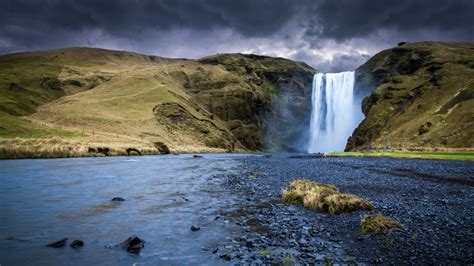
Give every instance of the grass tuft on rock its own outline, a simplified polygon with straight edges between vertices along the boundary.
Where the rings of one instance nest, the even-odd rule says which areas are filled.
[[[302,204],[308,208],[315,209],[318,207],[311,207],[311,205],[316,203],[317,199],[330,194],[339,192],[335,186],[323,184],[311,181],[299,179],[291,182],[290,187],[285,189],[283,192],[283,200],[288,203],[295,204]]]
[[[373,210],[374,206],[369,202],[355,195],[339,193],[338,188],[334,186],[306,180],[299,179],[291,182],[290,186],[283,190],[282,197],[284,202],[292,204],[301,204],[306,208],[316,210],[320,210],[328,212],[332,214],[339,214],[345,212],[351,212],[359,210]]]
[[[337,214],[345,212],[351,212],[359,210],[370,210],[368,211],[374,210],[374,206],[370,202],[359,197],[355,195],[349,194],[333,194],[324,198],[324,199],[321,203],[320,208],[332,214]]]
[[[287,258],[282,258],[281,263],[283,265],[296,265],[296,260],[294,258],[290,257],[285,257]]]
[[[303,204],[303,201],[305,194],[300,191],[295,190],[291,189],[284,189],[282,195],[283,201],[287,203],[294,204]]]
[[[359,231],[359,235],[367,235],[371,234],[384,232],[392,230],[399,230],[403,229],[402,225],[393,219],[389,217],[385,216],[381,214],[372,215],[366,216],[361,219],[361,225]]]
[[[267,255],[272,255],[272,252],[273,251],[264,249],[262,250],[257,251],[257,254],[266,256]]]
[[[302,179],[298,179],[293,181],[292,181],[290,185],[290,188],[297,190],[305,191],[312,190],[319,190],[317,191],[328,190],[338,192],[338,188],[332,185],[329,185],[316,182]]]

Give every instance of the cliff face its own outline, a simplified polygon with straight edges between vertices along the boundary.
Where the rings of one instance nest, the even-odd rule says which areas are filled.
[[[474,146],[474,44],[426,43],[413,43],[380,52],[356,70],[356,81],[358,92],[368,96],[363,99],[362,109],[366,117],[356,129],[347,144],[346,150],[385,149],[437,150],[472,150]]]
[[[165,143],[174,152],[253,151],[261,150],[290,151],[304,149],[306,128],[309,124],[311,83],[315,70],[305,64],[284,59],[242,54],[225,54],[203,58],[199,60],[169,59],[126,52],[87,48],[70,48],[65,49],[0,56],[0,140],[2,157],[40,157],[45,153],[62,153],[58,156],[82,156],[91,151],[106,148],[113,154],[124,154],[128,148],[136,148],[144,154],[160,152],[155,143]],[[49,146],[56,146],[47,152]]]
[[[244,146],[252,150],[291,151],[303,151],[305,147],[310,116],[311,83],[315,71],[304,63],[294,62],[286,59],[252,55],[228,54],[204,58],[198,61],[204,64],[219,65],[238,77],[241,82],[237,84],[228,83],[220,87],[204,89],[196,86],[191,92],[197,100],[210,111],[226,122],[231,130]]]

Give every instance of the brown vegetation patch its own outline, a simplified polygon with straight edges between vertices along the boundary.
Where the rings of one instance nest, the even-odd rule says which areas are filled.
[[[396,221],[389,217],[379,214],[372,215],[366,216],[361,219],[361,225],[359,231],[359,235],[365,235],[377,233],[384,232],[391,230],[399,230],[403,229],[402,225]]]
[[[359,210],[373,210],[374,206],[369,202],[355,195],[338,193],[340,191],[334,186],[300,179],[292,181],[289,187],[283,190],[282,197],[284,202],[295,204],[301,204],[306,208],[316,210],[320,210],[328,212],[332,214],[339,214],[345,212],[351,212]]]

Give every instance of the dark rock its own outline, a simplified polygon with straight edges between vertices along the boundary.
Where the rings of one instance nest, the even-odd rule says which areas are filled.
[[[83,83],[77,80],[67,80],[62,83],[65,85],[70,85],[78,87],[83,87],[84,85]]]
[[[230,261],[232,258],[232,256],[228,254],[224,254],[219,256],[221,257],[219,258],[226,260],[226,261]]]
[[[154,142],[155,147],[156,147],[160,154],[169,154],[170,152],[170,151],[168,147],[165,143],[158,141],[156,142]]]
[[[25,89],[17,84],[15,83],[10,83],[9,88],[10,91],[17,92],[25,91]]]
[[[97,149],[97,153],[101,153],[105,155],[105,156],[109,156],[110,149],[106,147],[98,147]]]
[[[250,249],[255,247],[255,244],[251,241],[246,241],[246,247]]]
[[[65,247],[66,244],[68,240],[68,238],[63,238],[65,239],[62,239],[53,243],[47,245],[47,247],[60,248]]]
[[[127,148],[126,151],[128,156],[134,155],[138,155],[141,156],[141,152],[138,149],[134,148]]]
[[[203,156],[199,155],[193,155],[193,158],[203,158]]]
[[[115,197],[110,201],[115,201],[120,202],[125,201],[125,199],[121,197]]]
[[[199,231],[201,228],[197,226],[193,226],[195,225],[191,226],[191,231],[196,232],[194,231]]]
[[[432,125],[432,123],[430,122],[426,122],[426,123],[419,127],[418,132],[419,136],[420,135],[427,133],[430,129]]]
[[[135,254],[139,254],[142,248],[144,248],[145,241],[136,236],[132,236],[126,239],[122,244],[122,248],[126,250],[131,253]]]
[[[43,78],[40,84],[41,87],[46,89],[57,90],[61,90],[61,84],[60,80],[55,77],[47,77]]]
[[[77,248],[82,248],[84,246],[84,242],[81,240],[73,240],[75,241],[71,242],[70,247],[72,248],[79,249]]]

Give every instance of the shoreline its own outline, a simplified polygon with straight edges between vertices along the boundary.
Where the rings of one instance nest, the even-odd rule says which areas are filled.
[[[110,149],[107,155],[100,152],[88,152],[82,145],[79,150],[68,147],[65,151],[53,151],[42,148],[38,148],[33,151],[26,151],[10,150],[4,147],[0,147],[0,160],[38,159],[78,158],[111,157],[123,156],[125,157],[148,156],[172,154],[176,155],[181,154],[219,154],[223,153],[236,154],[265,154],[269,155],[290,154],[295,157],[324,157],[328,158],[335,157],[381,158],[420,160],[443,160],[466,161],[474,161],[474,152],[395,152],[330,152],[322,155],[307,153],[277,153],[261,151],[236,151],[230,152],[226,150],[206,149],[200,149],[185,151],[171,151],[168,153],[163,153],[155,149],[132,149],[134,154],[127,154],[126,148],[120,149]],[[136,154],[135,150],[139,150],[140,154]]]
[[[47,153],[41,154],[38,156],[34,156],[30,157],[26,156],[22,157],[4,157],[0,156],[0,160],[24,160],[47,159],[84,158],[94,158],[117,157],[134,157],[153,156],[176,155],[188,155],[197,154],[201,155],[210,154],[245,154],[254,155],[265,154],[264,152],[246,151],[229,152],[224,150],[220,151],[215,151],[211,152],[207,151],[199,151],[194,152],[190,151],[182,152],[175,152],[165,153],[155,152],[143,153],[140,155],[135,154],[131,155],[127,155],[126,153],[114,154],[105,155],[98,153],[87,153],[68,156],[54,156],[57,155],[61,155],[62,153],[55,154]]]
[[[405,159],[412,159],[435,160],[447,160],[470,161],[474,161],[474,151],[454,151],[450,152],[442,151],[438,152],[428,151],[425,152],[421,151],[406,152],[402,151],[397,151],[383,152],[375,151],[373,152],[330,152],[325,155],[327,157],[352,157],[375,158],[382,158]]]
[[[90,141],[82,139],[65,139],[59,138],[35,139],[0,139],[0,160],[19,159],[41,159],[64,158],[101,157],[128,156],[160,155],[165,154],[182,154],[205,153],[228,153],[228,150],[221,148],[215,148],[198,145],[183,145],[179,146],[166,144],[162,142],[140,141],[133,142],[128,140],[119,139],[115,140],[100,140]],[[250,151],[237,149],[232,153],[253,153]]]

